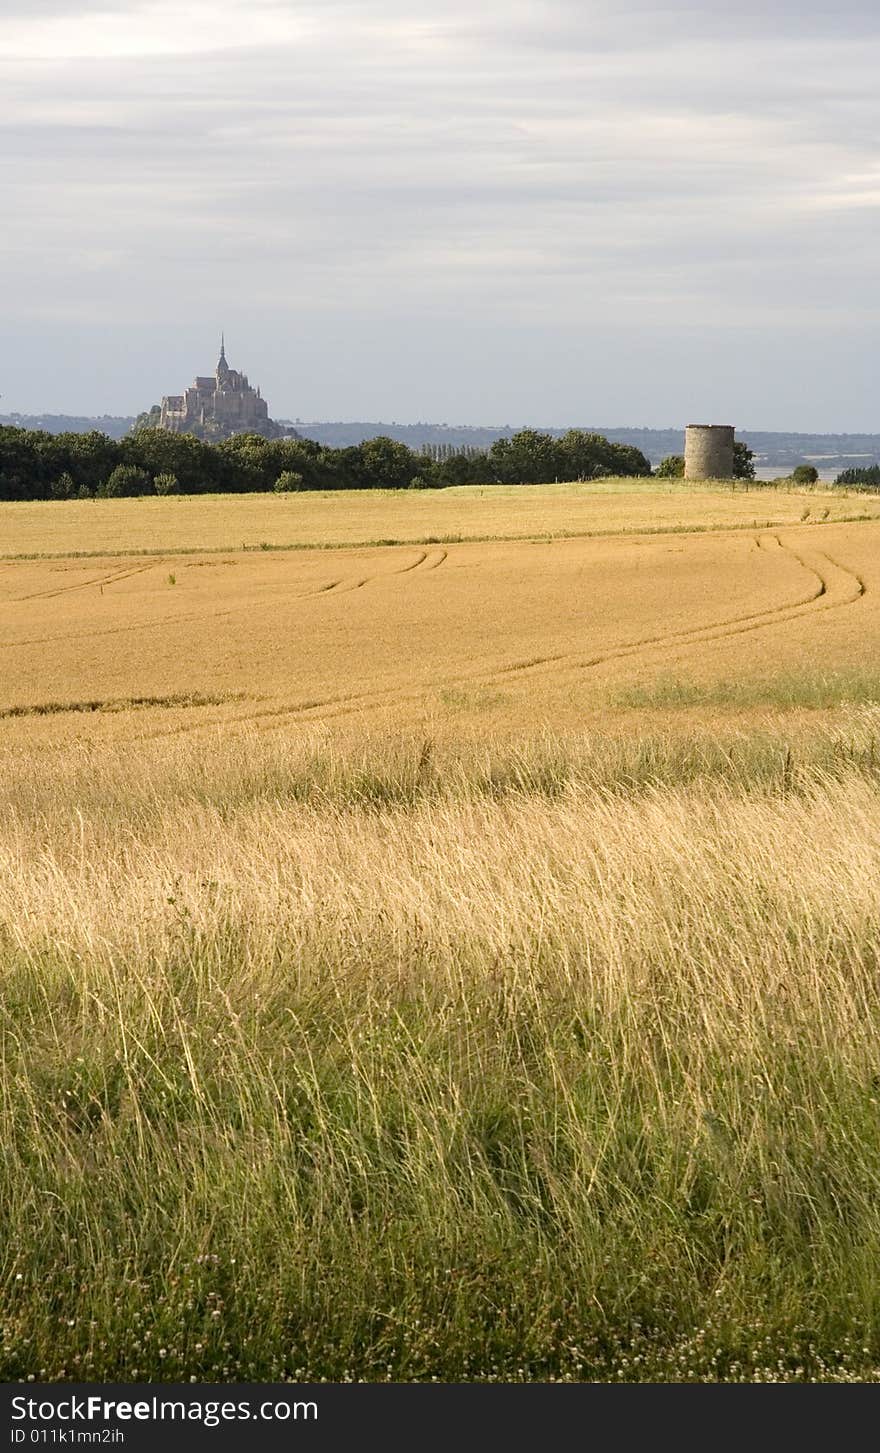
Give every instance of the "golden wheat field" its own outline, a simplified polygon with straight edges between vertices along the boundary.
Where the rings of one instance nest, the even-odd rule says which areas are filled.
[[[600,481],[599,486],[3,505],[0,515],[0,1354],[6,1380],[877,1381],[880,1377],[877,967],[880,962],[880,500],[814,492],[671,489]]]
[[[880,623],[872,587],[880,562],[880,502],[863,500],[853,521],[853,501],[815,494],[625,490],[553,486],[543,488],[336,495],[48,503],[4,506],[0,568],[0,730],[6,740],[64,740],[84,734],[143,739],[236,722],[271,732],[346,720],[348,725],[423,727],[433,732],[489,734],[614,724],[633,710],[705,709],[725,695],[728,711],[752,680],[752,706],[779,704],[779,680],[872,671]],[[270,548],[232,548],[260,536]]]
[[[799,492],[744,485],[709,488],[678,481],[604,479],[590,482],[535,486],[456,487],[439,490],[370,490],[276,494],[216,495],[54,502],[6,502],[0,522],[0,555],[157,550],[231,550],[242,548],[418,542],[429,536],[464,538],[527,537],[544,534],[605,534],[628,530],[721,527],[796,523],[804,513],[835,518],[863,512],[880,513],[880,501],[840,491]]]

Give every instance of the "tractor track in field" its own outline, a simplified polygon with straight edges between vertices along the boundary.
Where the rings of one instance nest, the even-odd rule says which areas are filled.
[[[791,547],[783,543],[777,533],[756,535],[755,544],[759,550],[788,555],[813,577],[813,583],[801,598],[786,605],[755,611],[705,625],[654,635],[588,656],[572,652],[552,654],[490,670],[467,673],[448,679],[455,686],[494,685],[553,673],[578,674],[612,662],[715,641],[783,625],[824,610],[838,609],[857,603],[868,591],[864,579],[823,551]],[[136,742],[184,734],[220,725],[272,730],[290,722],[315,723],[393,704],[405,704],[421,700],[438,683],[427,683],[419,688],[391,687],[346,693],[274,707],[270,706],[242,716],[228,716],[192,722],[128,739]],[[445,550],[429,562],[429,552],[422,553],[417,560],[390,575],[404,575],[438,568],[448,556]],[[361,588],[372,580],[389,577],[384,575],[334,582],[314,594],[337,594]],[[110,576],[110,581],[150,568],[160,562],[151,561],[149,565]],[[108,629],[121,631],[143,629],[134,625]]]
[[[159,567],[164,563],[161,559],[151,559],[148,563],[119,570],[88,580],[50,590],[35,592],[9,600],[4,604],[13,605],[40,599],[48,599],[96,587],[103,587]]]
[[[423,573],[437,569],[448,559],[448,551],[443,548],[436,550],[434,559],[430,549],[422,551],[417,560],[401,569],[390,573],[396,575],[401,575],[419,571]]]
[[[815,583],[800,600],[787,605],[734,617],[709,625],[650,637],[581,659],[575,653],[565,653],[504,667],[494,672],[479,672],[452,678],[451,685],[501,685],[512,676],[537,675],[560,668],[568,671],[581,672],[614,661],[662,650],[705,643],[784,624],[819,610],[838,609],[855,603],[865,595],[867,588],[865,580],[821,551],[800,552],[784,544],[777,534],[756,537],[757,548],[790,554],[814,579]],[[403,703],[420,699],[425,692],[391,688],[387,691],[362,693],[255,713],[248,721],[258,722],[274,716],[310,720],[341,716],[395,701]],[[833,572],[838,572],[839,580],[831,579]]]
[[[188,624],[204,625],[230,618],[245,611],[275,608],[277,601],[247,601],[228,609],[207,614],[199,612],[165,617],[154,620],[115,626],[99,627],[93,630],[25,638],[0,643],[0,649],[7,650],[39,645],[77,641],[87,641],[107,636],[164,628],[169,625]],[[312,591],[297,591],[286,598],[298,600],[345,594],[360,589],[374,581],[417,572],[422,573],[439,568],[448,557],[448,550],[440,549],[432,560],[430,551],[421,551],[416,560],[401,569],[358,578],[342,577],[329,582]],[[162,559],[152,559],[137,567],[99,577],[55,590],[34,593],[15,598],[4,604],[13,604],[40,599],[47,599],[96,586],[101,587],[162,566]]]
[[[511,676],[538,675],[560,668],[577,672],[647,652],[706,643],[786,623],[807,613],[853,604],[865,594],[867,588],[863,579],[855,573],[840,565],[824,552],[801,553],[784,544],[777,535],[756,537],[757,548],[768,550],[774,547],[793,557],[817,582],[802,598],[787,605],[757,611],[706,625],[644,638],[608,651],[580,658],[574,653],[562,653],[510,665],[486,677],[487,683],[497,684]],[[836,582],[830,577],[829,566],[843,578]]]
[[[399,569],[388,571],[381,571],[374,575],[368,575],[352,579],[344,577],[323,586],[318,590],[306,593],[309,598],[321,595],[339,595],[353,592],[379,580],[386,580],[396,576],[409,575],[417,572],[422,573],[439,568],[448,557],[448,551],[442,549],[437,552],[437,558],[432,559],[430,550],[421,550],[415,560]]]
[[[400,575],[409,573],[417,569],[424,564],[427,559],[427,551],[422,551],[418,556],[416,560],[392,573]]]
[[[572,652],[543,657],[485,672],[475,672],[450,678],[448,684],[456,686],[497,685],[509,680],[557,671],[579,673],[618,660],[719,640],[784,624],[816,612],[854,604],[866,594],[867,587],[863,577],[836,562],[825,551],[797,550],[787,545],[775,534],[755,536],[756,548],[773,553],[779,551],[791,557],[813,577],[813,583],[800,599],[779,607],[755,611],[704,626],[648,637],[584,658]],[[390,705],[418,702],[432,686],[427,685],[421,688],[391,687],[312,700],[286,706],[270,707],[243,716],[189,724],[160,733],[164,736],[190,732],[221,723],[272,730],[290,721],[320,722]]]

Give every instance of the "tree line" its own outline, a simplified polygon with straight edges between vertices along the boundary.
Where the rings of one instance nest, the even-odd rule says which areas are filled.
[[[852,488],[861,488],[867,490],[876,491],[880,490],[880,465],[874,464],[869,466],[846,469],[836,476],[835,484]]]
[[[589,479],[609,475],[650,476],[651,464],[637,447],[611,442],[600,435],[572,429],[559,439],[531,428],[497,440],[485,452],[470,448],[454,453],[432,450],[417,452],[389,437],[376,437],[354,446],[333,448],[303,437],[268,440],[246,433],[216,444],[154,428],[140,428],[118,440],[98,431],[56,434],[6,425],[0,428],[0,500],[58,499],[206,493],[383,488],[430,488],[474,484],[526,484]]]

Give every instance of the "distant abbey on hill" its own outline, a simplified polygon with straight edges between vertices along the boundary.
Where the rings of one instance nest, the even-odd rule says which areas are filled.
[[[221,338],[220,356],[214,374],[210,376],[198,376],[184,394],[163,396],[157,427],[174,432],[191,434],[208,441],[217,441],[242,433],[255,433],[271,439],[282,437],[289,431],[269,418],[268,406],[259,389],[250,386],[247,376],[229,367],[225,353],[225,338]]]

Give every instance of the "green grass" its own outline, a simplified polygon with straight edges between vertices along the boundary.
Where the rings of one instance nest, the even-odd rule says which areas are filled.
[[[443,705],[453,711],[490,711],[506,703],[510,699],[506,694],[490,687],[478,687],[470,689],[450,686],[439,691],[438,696]]]
[[[678,708],[707,707],[742,709],[761,707],[784,709],[802,708],[823,709],[850,704],[871,704],[880,702],[880,671],[849,668],[834,671],[792,670],[763,678],[750,677],[703,682],[666,676],[649,683],[632,685],[614,693],[611,701],[616,707],[666,710]]]
[[[5,1379],[234,1380],[873,1380],[880,1376],[880,1002],[880,823],[874,713],[866,710],[836,729],[798,738],[708,734],[620,743],[543,741],[518,752],[444,754],[428,743],[367,742],[345,754],[318,743],[249,740],[209,752],[193,745],[10,756],[0,777],[0,1135],[0,1373]]]

